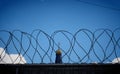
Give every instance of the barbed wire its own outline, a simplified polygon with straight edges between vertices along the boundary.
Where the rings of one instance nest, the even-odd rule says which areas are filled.
[[[87,29],[80,29],[74,33],[74,34],[64,30],[60,30],[56,31],[50,35],[45,32],[42,30],[38,29],[34,30],[30,33],[24,32],[20,30],[7,31],[5,30],[0,30],[0,47],[1,47],[5,50],[0,50],[0,62],[3,63],[8,63],[10,62],[14,64],[15,63],[33,63],[31,64],[38,63],[54,63],[55,59],[55,52],[58,48],[61,49],[62,53],[62,57],[63,63],[90,63],[94,62],[103,63],[112,62],[113,59],[118,58],[120,57],[120,29],[118,28],[113,31],[109,29],[99,29],[93,32]],[[16,57],[11,56],[11,54],[17,54]],[[23,58],[24,56],[25,60]]]

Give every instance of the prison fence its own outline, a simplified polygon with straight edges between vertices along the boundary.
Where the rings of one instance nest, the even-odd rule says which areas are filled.
[[[58,49],[60,49],[62,53],[62,59],[63,63],[103,63],[110,63],[114,60],[113,59],[117,58],[116,62],[117,60],[119,63],[120,51],[120,30],[119,28],[114,30],[106,29],[99,29],[95,31],[92,31],[88,29],[80,29],[74,33],[70,33],[69,31],[61,30],[54,31],[52,34],[49,34],[42,30],[38,29],[34,30],[30,33],[19,30],[8,31],[6,30],[0,30],[0,47],[4,49],[5,50],[0,50],[0,62],[5,63],[11,62],[13,64],[17,62],[18,63],[22,62],[27,63],[32,63],[30,64],[39,63],[54,63],[55,59],[55,51]],[[15,55],[13,54],[17,54],[16,57],[11,56],[11,55]],[[23,58],[24,56],[24,60]],[[26,62],[25,61],[26,59]]]

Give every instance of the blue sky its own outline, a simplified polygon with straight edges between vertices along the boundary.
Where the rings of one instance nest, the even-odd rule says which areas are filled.
[[[51,35],[54,31],[59,30],[66,30],[72,33],[75,33],[77,30],[85,28],[86,29],[90,29],[88,30],[94,31],[97,29],[103,28],[107,28],[113,30],[120,27],[120,1],[116,0],[0,0],[0,30],[5,30],[12,31],[16,29],[17,29],[30,33],[34,30],[36,29],[40,29],[44,31],[48,34]],[[62,40],[60,38],[58,42]],[[64,40],[63,43],[65,43]],[[64,44],[63,46],[65,47]]]
[[[12,1],[6,0],[1,0],[0,11],[0,28],[9,30],[18,29],[25,31],[30,31],[36,29],[41,29],[51,33],[56,30],[60,29],[72,31],[73,32],[79,29],[80,28],[86,28],[94,30],[96,29],[103,28],[107,28],[114,29],[119,27],[119,25],[120,11],[117,11],[106,8],[101,7],[83,3],[78,0],[39,0],[10,0]],[[100,5],[113,8],[117,8],[120,9],[120,5],[118,1],[118,0],[114,1],[116,0],[94,0],[88,1],[90,0],[84,0],[86,1]]]

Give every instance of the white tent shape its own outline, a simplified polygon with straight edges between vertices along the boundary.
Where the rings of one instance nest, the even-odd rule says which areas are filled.
[[[116,63],[120,63],[120,57],[113,59],[112,63],[115,64]]]
[[[20,54],[7,54],[4,49],[0,47],[0,64],[25,64],[26,62],[25,58]]]

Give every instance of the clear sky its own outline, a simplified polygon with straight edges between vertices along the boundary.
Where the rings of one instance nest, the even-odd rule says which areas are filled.
[[[107,28],[113,30],[117,28],[120,28],[120,1],[118,0],[0,0],[0,30],[6,30],[11,31],[17,29],[27,32],[31,33],[34,29],[40,29],[46,32],[47,34],[51,35],[54,31],[59,30],[66,30],[72,33],[75,33],[77,30],[85,28],[86,29],[90,29],[88,30],[94,31],[97,29],[103,28]],[[64,41],[63,42],[64,44]]]
[[[94,30],[96,29],[103,28],[107,28],[114,29],[119,27],[120,23],[119,24],[120,18],[120,10],[118,11],[110,9],[92,5],[83,3],[78,0],[0,0],[0,29],[4,29],[8,30],[19,29],[25,31],[30,31],[36,29],[41,29],[51,33],[56,30],[61,29],[71,31],[73,32],[79,29],[80,28],[85,28]],[[120,2],[117,0],[94,0],[88,1],[90,0],[83,0],[86,1],[100,5],[113,8],[120,9]]]

